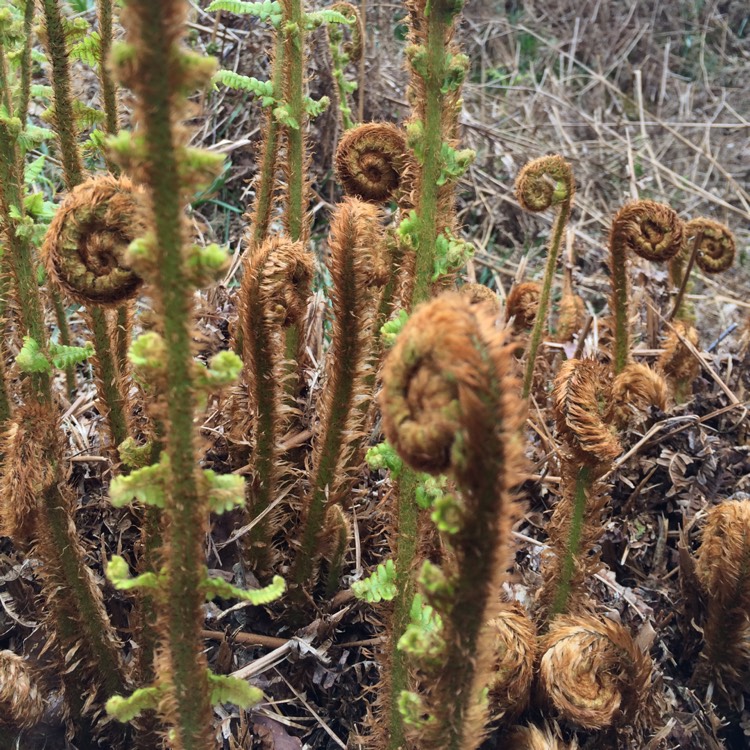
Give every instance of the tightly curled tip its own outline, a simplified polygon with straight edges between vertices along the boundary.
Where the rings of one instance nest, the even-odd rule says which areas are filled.
[[[506,298],[506,320],[514,319],[513,327],[515,332],[519,333],[532,327],[538,311],[541,294],[541,286],[535,282],[524,282],[514,286]]]
[[[669,392],[668,385],[662,374],[641,363],[629,363],[614,379],[612,387],[612,395],[615,421],[619,426],[623,426],[639,413],[653,406],[662,411],[666,409]]]
[[[521,170],[517,178],[515,186],[516,197],[520,205],[526,210],[532,212],[540,212],[564,202],[572,200],[575,189],[575,184],[572,169],[569,163],[558,155],[549,155],[529,161]]]
[[[519,727],[511,733],[509,747],[513,750],[577,750],[578,746],[575,740],[570,745],[566,743],[553,733],[548,726],[540,727],[533,725],[523,727]]]
[[[530,694],[537,654],[537,634],[533,623],[521,607],[517,606],[503,611],[489,623],[493,634],[493,650],[495,661],[495,668],[489,684],[489,695],[494,714],[501,713],[504,719],[519,715],[526,707]]]
[[[472,305],[488,305],[493,314],[498,314],[500,307],[500,300],[497,294],[488,287],[482,284],[470,282],[464,284],[459,291],[462,295],[468,299]]]
[[[304,316],[311,289],[313,274],[313,260],[311,254],[307,252],[302,242],[293,242],[284,236],[268,238],[246,261],[247,265],[243,283],[242,298],[247,299],[250,295],[250,286],[258,284],[260,295],[264,302],[266,313],[277,323],[283,327],[288,327],[297,323]]]
[[[737,607],[750,605],[750,575],[747,570],[748,560],[750,556],[750,501],[725,501],[709,509],[696,562],[696,574],[701,585],[711,601],[725,607]]]
[[[706,273],[720,273],[730,268],[734,261],[736,253],[736,244],[733,234],[725,225],[713,220],[705,218],[696,218],[687,222],[685,226],[685,238],[688,243],[688,252],[691,248],[689,242],[690,238],[697,238],[700,234],[700,242],[696,257],[696,264]]]
[[[126,252],[131,242],[145,233],[142,211],[142,192],[126,177],[115,178],[111,175],[102,175],[87,180],[74,188],[62,202],[47,232],[42,249],[43,258],[49,274],[72,298],[83,304],[115,306],[135,297],[143,283],[141,277],[124,262]]]
[[[405,178],[410,162],[404,131],[391,123],[367,123],[347,130],[339,142],[335,158],[336,173],[347,195],[354,196],[370,202],[383,203],[397,197],[403,192]]]
[[[647,260],[660,262],[669,260],[678,254],[682,248],[684,233],[684,225],[673,209],[666,205],[647,200],[637,200],[629,203],[622,207],[614,217],[611,229],[610,242],[611,247],[621,247],[627,252],[632,252]]]
[[[474,306],[459,294],[446,294],[420,306],[406,323],[386,361],[383,374],[383,388],[380,395],[384,431],[388,440],[407,463],[417,470],[438,474],[459,467],[466,439],[466,426],[472,418],[479,420],[480,390],[488,367],[487,358],[478,347],[490,338],[499,336],[492,315],[480,306]],[[496,366],[511,367],[509,354],[507,366],[503,361]]]
[[[603,729],[625,722],[631,722],[644,704],[651,675],[651,660],[637,646],[629,632],[621,625],[609,620],[585,616],[574,617],[562,616],[555,620],[540,645],[543,654],[540,665],[539,683],[542,694],[564,719],[587,729]]]
[[[361,59],[363,51],[363,44],[364,30],[362,20],[358,8],[351,3],[347,2],[336,2],[330,6],[330,10],[338,12],[353,22],[350,28],[351,37],[351,41],[345,43],[343,48],[344,52],[348,55],[351,61],[356,62]]]
[[[5,725],[13,729],[32,727],[40,721],[44,713],[44,701],[42,695],[36,687],[30,670],[26,661],[21,657],[8,650],[2,650],[0,654],[0,726]]]
[[[559,431],[569,443],[571,448],[585,463],[594,465],[611,461],[619,455],[621,446],[610,426],[612,415],[612,391],[610,371],[606,366],[592,359],[574,360],[564,362],[555,381],[553,400],[555,415]]]
[[[689,348],[683,341],[683,339],[696,348],[699,342],[698,332],[695,328],[679,321],[675,321],[663,344],[664,350],[658,361],[658,366],[669,379],[677,381],[693,381],[700,371],[700,364]]]

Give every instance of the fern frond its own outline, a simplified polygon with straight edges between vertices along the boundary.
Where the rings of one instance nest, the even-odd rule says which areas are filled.
[[[219,578],[207,577],[204,582],[204,586],[207,600],[211,600],[216,597],[227,599],[238,599],[249,602],[255,605],[261,605],[270,603],[280,598],[286,589],[286,582],[279,576],[274,576],[272,583],[262,589],[240,589]]]
[[[98,32],[94,32],[71,47],[69,51],[69,58],[73,60],[79,60],[90,67],[95,69],[101,62],[101,39]]]
[[[383,564],[379,564],[375,571],[367,578],[352,584],[352,591],[356,598],[372,603],[392,600],[396,594],[396,569],[393,560],[389,559]]]

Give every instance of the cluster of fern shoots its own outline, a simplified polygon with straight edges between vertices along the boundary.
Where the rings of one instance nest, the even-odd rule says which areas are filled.
[[[299,0],[213,1],[209,12],[252,15],[271,28],[270,79],[264,82],[221,69],[185,45],[186,0],[125,0],[121,13],[113,0],[98,0],[96,31],[58,0],[13,0],[0,9],[0,314],[4,331],[0,371],[0,531],[33,566],[40,593],[37,612],[48,641],[46,652],[0,651],[0,735],[9,748],[49,713],[47,695],[60,695],[68,735],[76,748],[217,748],[213,705],[233,704],[246,711],[266,698],[245,676],[212,673],[204,651],[205,601],[217,598],[268,608],[279,628],[297,629],[354,597],[384,622],[378,685],[362,747],[475,750],[492,734],[504,748],[574,748],[576,733],[610,743],[623,726],[650,731],[653,664],[626,625],[606,617],[589,584],[600,567],[597,552],[610,506],[609,485],[627,427],[688,399],[702,358],[686,293],[693,265],[713,274],[730,267],[736,250],[730,230],[711,219],[682,220],[670,206],[646,200],[628,203],[613,217],[609,243],[612,295],[600,351],[583,357],[592,319],[566,271],[562,296],[551,314],[557,264],[576,195],[572,167],[557,154],[533,160],[517,176],[516,199],[529,212],[555,211],[543,282],[518,282],[503,301],[487,287],[461,282],[461,270],[473,252],[456,219],[455,188],[474,155],[458,147],[461,87],[470,65],[452,38],[462,9],[459,0],[406,0],[411,117],[403,124],[355,121],[351,72],[363,54],[363,24],[356,7],[344,1],[312,13]],[[704,591],[704,649],[694,680],[714,686],[716,705],[732,712],[746,678],[750,580],[750,504],[740,500],[711,508],[691,571]],[[201,116],[195,92],[224,85],[256,95],[266,112],[241,259],[228,276],[231,258],[223,247],[199,242],[187,208],[223,169],[223,156],[190,145],[189,121]],[[104,560],[105,584],[76,528],[76,511],[84,500],[71,478],[71,447],[63,420],[93,389],[99,420],[95,446],[108,500],[138,528],[139,541]],[[334,169],[344,196],[332,211],[324,261],[311,244],[308,122],[331,103],[306,95],[308,34],[321,26],[328,34],[342,134]],[[547,528],[538,589],[525,603],[512,596],[513,525],[522,515],[530,408],[542,423],[560,467],[560,488]],[[663,353],[653,368],[634,360],[629,265],[635,256],[669,265],[675,305],[663,314]],[[356,528],[353,492],[380,471],[389,474],[389,556],[367,577],[355,581],[351,564]],[[232,276],[230,337],[219,350],[199,349],[201,289]],[[208,572],[205,542],[219,513],[230,536],[224,547],[260,586],[246,589]],[[328,343],[322,365],[311,357],[312,284],[323,264],[330,278]],[[99,109],[76,100],[71,77],[84,65],[99,76]],[[577,342],[577,356],[563,360],[543,343]],[[74,312],[85,322],[91,341],[81,346],[69,323]],[[129,612],[127,636],[111,608]],[[41,63],[50,85],[32,83]],[[218,428],[200,430],[208,413]]]

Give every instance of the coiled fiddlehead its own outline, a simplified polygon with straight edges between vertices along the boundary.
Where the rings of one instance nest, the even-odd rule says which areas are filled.
[[[719,222],[706,218],[696,218],[687,222],[685,226],[685,239],[701,237],[697,250],[696,263],[706,273],[713,274],[722,272],[730,268],[734,261],[736,253],[736,243],[733,235],[729,228]]]
[[[539,683],[542,693],[556,711],[566,720],[586,729],[601,729],[625,722],[632,722],[645,702],[651,674],[651,661],[638,647],[629,633],[622,625],[606,619],[601,620],[588,616],[558,618],[542,641],[541,648],[544,653],[540,663]]]
[[[309,579],[315,558],[320,548],[320,537],[326,510],[330,504],[341,501],[351,480],[351,466],[347,460],[360,446],[362,421],[367,412],[357,407],[370,399],[372,386],[368,387],[368,378],[372,373],[373,324],[377,307],[378,294],[387,280],[389,272],[379,208],[354,198],[347,198],[338,206],[331,223],[329,268],[333,282],[334,327],[320,412],[320,428],[313,440],[313,473],[310,490],[305,500],[307,514],[301,548],[295,562],[295,579],[301,585]]]
[[[629,302],[628,256],[632,253],[651,261],[666,262],[679,253],[682,247],[684,234],[683,223],[669,206],[647,200],[639,200],[627,204],[618,211],[613,220],[609,240],[612,293],[610,305],[614,319],[614,374],[620,373],[627,364],[630,354]]]
[[[513,329],[515,333],[519,334],[533,326],[539,309],[542,287],[535,282],[524,282],[514,286],[506,298],[506,320],[513,320]]]
[[[116,306],[137,296],[143,280],[129,265],[126,259],[126,252],[133,239],[142,235],[144,231],[141,209],[141,193],[127,177],[116,178],[110,175],[92,177],[74,188],[60,205],[46,235],[42,250],[45,265],[50,276],[74,299],[84,305]]]
[[[703,631],[705,643],[699,673],[703,682],[714,680],[725,695],[741,691],[750,671],[750,646],[748,640],[750,629],[750,501],[724,501],[709,510],[696,562],[696,575],[706,597],[707,615]]]
[[[443,583],[453,592],[450,608],[433,589],[425,593],[442,618],[444,649],[435,662],[425,668],[431,687],[424,711],[433,717],[421,729],[418,747],[451,750],[478,747],[483,736],[487,709],[482,693],[492,682],[494,632],[490,622],[498,615],[500,591],[509,560],[507,544],[515,512],[512,488],[518,483],[522,467],[522,442],[520,431],[524,410],[516,395],[517,383],[512,374],[513,356],[492,316],[483,306],[473,306],[459,295],[444,295],[418,308],[407,323],[385,363],[381,399],[385,435],[401,456],[413,468],[435,474],[450,471],[461,491],[455,527],[445,534],[455,556]],[[421,696],[406,693],[419,703]]]
[[[540,727],[533,725],[523,727],[520,727],[513,732],[509,738],[510,746],[514,750],[577,750],[578,744],[574,741],[569,745],[552,732],[548,726]]]
[[[669,394],[669,388],[667,382],[662,374],[644,364],[631,362],[615,378],[612,385],[612,394],[614,414],[614,422],[619,428],[623,427],[635,417],[650,407],[655,407],[662,411],[666,410]]]
[[[698,331],[692,326],[682,321],[675,321],[665,339],[663,345],[664,350],[657,363],[657,367],[664,373],[672,389],[675,400],[679,403],[683,402],[688,396],[693,382],[700,372],[700,362],[696,357],[691,349],[697,347],[699,342]]]
[[[556,380],[552,398],[558,431],[564,442],[565,450],[562,462],[562,495],[556,506],[548,527],[551,554],[544,558],[544,582],[538,596],[538,602],[548,617],[564,613],[576,608],[585,597],[583,583],[598,562],[589,555],[601,535],[601,515],[607,501],[597,480],[620,452],[620,444],[611,427],[612,409],[611,377],[607,367],[593,360],[570,360],[564,363]]]
[[[493,314],[497,315],[500,311],[501,307],[501,301],[497,294],[488,287],[478,283],[469,282],[464,284],[460,287],[459,292],[469,300],[472,305],[488,305],[488,309],[492,310]]]
[[[239,299],[243,347],[244,375],[248,393],[248,411],[253,417],[252,437],[254,447],[248,509],[253,518],[265,510],[275,498],[279,480],[285,470],[278,447],[290,421],[284,403],[285,383],[284,331],[301,322],[306,310],[313,277],[313,258],[301,242],[291,242],[287,237],[271,237],[246,258]],[[260,547],[250,554],[262,567],[267,561],[267,553],[270,546],[268,518],[253,526],[250,542]]]
[[[499,716],[506,722],[524,711],[529,701],[537,657],[537,634],[533,623],[521,606],[516,604],[501,613],[489,624],[494,633],[493,653],[495,660],[495,668],[489,684],[489,696],[493,716]]]
[[[406,143],[406,135],[402,129],[390,123],[366,123],[352,128],[345,132],[338,145],[335,158],[335,165],[337,177],[347,195],[376,203],[384,203],[392,199],[402,200],[407,192],[406,188],[406,173],[410,160]]]
[[[42,694],[36,687],[35,680],[27,662],[21,657],[9,650],[2,650],[0,654],[0,728],[4,725],[16,730],[31,727],[41,720],[45,706]]]
[[[560,155],[550,155],[530,161],[523,167],[516,180],[515,193],[519,203],[526,211],[539,212],[557,206],[558,211],[553,228],[548,254],[544,278],[540,293],[537,312],[528,344],[522,394],[527,399],[531,390],[537,353],[547,321],[551,291],[564,230],[570,215],[575,191],[575,183],[571,167]]]

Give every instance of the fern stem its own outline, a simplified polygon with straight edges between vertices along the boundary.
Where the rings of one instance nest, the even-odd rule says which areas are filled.
[[[59,140],[64,178],[67,188],[71,189],[82,182],[84,177],[83,165],[78,147],[76,123],[72,101],[70,70],[61,11],[58,0],[40,0],[44,13],[46,28],[48,52],[52,69],[52,82],[54,93],[54,115],[55,131]]]
[[[88,316],[94,340],[96,355],[96,365],[99,388],[103,398],[106,415],[114,448],[121,444],[129,435],[128,422],[126,414],[126,402],[123,396],[124,387],[112,348],[113,337],[110,331],[105,312],[101,307],[92,306]]]
[[[571,583],[576,566],[576,561],[580,553],[580,543],[585,520],[587,501],[591,486],[591,472],[588,466],[582,466],[577,473],[574,488],[573,507],[568,536],[560,571],[560,580],[549,612],[550,617],[566,612],[571,589]]]
[[[522,398],[528,399],[532,387],[537,353],[547,324],[551,291],[557,265],[562,238],[571,210],[571,200],[567,199],[561,203],[555,220],[539,302],[538,308],[530,336],[526,357],[525,369],[522,390]]]
[[[28,114],[28,110],[30,98],[33,37],[34,0],[26,0],[24,11],[23,34],[24,32],[24,45],[21,58],[20,73],[20,78],[21,82],[19,91],[17,112],[23,127],[25,127]]]

